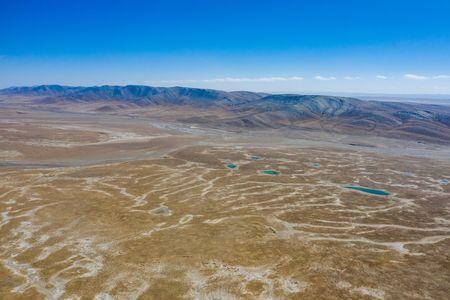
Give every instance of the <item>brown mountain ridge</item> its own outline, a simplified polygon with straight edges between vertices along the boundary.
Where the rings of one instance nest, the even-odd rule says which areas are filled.
[[[177,121],[213,127],[230,128],[241,130],[260,130],[270,128],[284,128],[304,130],[319,130],[347,134],[366,134],[439,143],[450,143],[450,107],[438,105],[390,102],[366,101],[353,98],[321,95],[271,94],[242,91],[229,92],[217,90],[181,87],[155,87],[138,85],[78,87],[55,85],[42,85],[29,87],[14,87],[0,90],[0,100],[2,105],[21,104],[33,107],[71,110],[71,107],[85,107],[88,112],[103,113],[127,114],[131,111],[138,114],[162,108],[172,110]]]

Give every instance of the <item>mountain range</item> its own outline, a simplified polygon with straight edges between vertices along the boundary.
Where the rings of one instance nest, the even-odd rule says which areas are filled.
[[[78,87],[55,85],[42,85],[29,87],[14,87],[0,90],[0,100],[2,104],[13,104],[19,99],[28,105],[34,106],[54,108],[64,104],[64,109],[70,109],[71,105],[94,107],[95,113],[104,113],[125,114],[131,108],[135,111],[148,111],[158,107],[171,107],[175,110],[189,109],[191,112],[196,110],[211,111],[211,114],[201,114],[177,115],[177,120],[182,122],[202,124],[215,127],[230,127],[248,130],[271,128],[284,128],[310,130],[324,130],[330,132],[349,134],[376,135],[440,143],[450,143],[450,107],[438,105],[410,103],[367,101],[354,98],[321,95],[271,94],[242,91],[229,92],[216,90],[181,87],[155,87],[138,85]]]

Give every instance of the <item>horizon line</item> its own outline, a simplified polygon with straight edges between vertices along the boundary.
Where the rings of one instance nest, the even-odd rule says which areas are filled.
[[[373,92],[363,92],[341,91],[316,91],[312,90],[294,91],[261,91],[249,89],[240,89],[233,90],[213,88],[207,88],[192,86],[187,85],[187,86],[180,85],[168,86],[163,86],[144,84],[103,84],[85,85],[81,85],[61,84],[53,83],[51,84],[43,84],[21,85],[15,85],[4,87],[0,87],[0,91],[15,88],[50,86],[73,87],[80,87],[84,88],[93,87],[115,87],[138,86],[158,88],[188,88],[195,89],[212,90],[230,92],[251,92],[256,93],[279,94],[311,94],[326,95],[339,94],[344,95],[377,96],[446,96],[450,97],[450,93],[444,93],[422,92],[415,93],[411,92],[395,93]]]

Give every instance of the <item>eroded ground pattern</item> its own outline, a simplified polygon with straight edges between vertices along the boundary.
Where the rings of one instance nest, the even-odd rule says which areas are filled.
[[[205,147],[186,147],[163,158],[89,167],[75,167],[23,170],[3,168],[0,172],[0,299],[7,299],[268,299],[447,299],[450,288],[450,165],[417,158],[388,158],[362,152],[336,151],[316,149],[255,149],[235,147]],[[389,196],[378,196],[344,188],[349,184],[389,191]],[[263,174],[263,170],[274,170],[275,175]]]

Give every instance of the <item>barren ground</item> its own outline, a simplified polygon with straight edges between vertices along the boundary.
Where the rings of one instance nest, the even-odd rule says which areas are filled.
[[[161,118],[94,115],[26,110],[1,109],[0,118],[0,299],[373,299],[448,299],[450,288],[450,153],[447,147],[381,138],[334,135],[317,132],[266,131],[262,132],[231,132],[185,125]],[[360,186],[390,192],[386,197],[348,189],[345,185]],[[264,174],[263,170],[275,170],[279,175]]]

